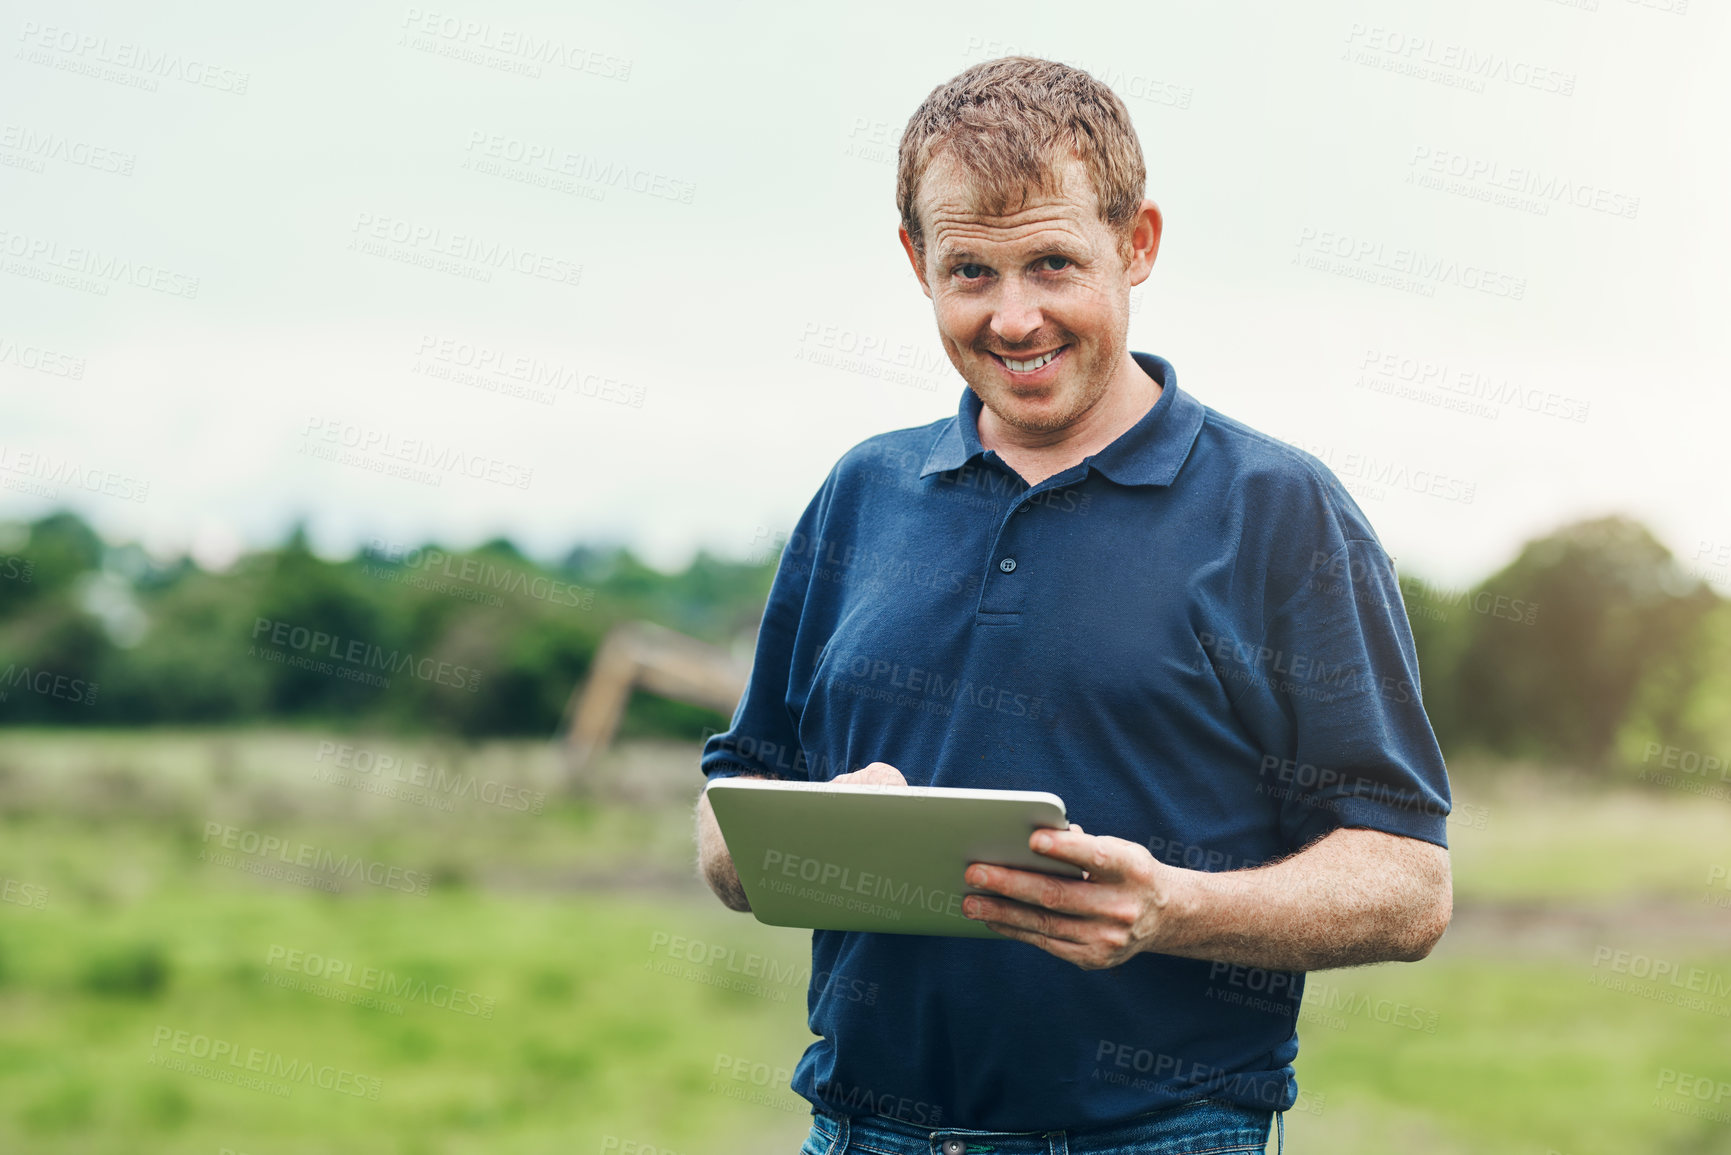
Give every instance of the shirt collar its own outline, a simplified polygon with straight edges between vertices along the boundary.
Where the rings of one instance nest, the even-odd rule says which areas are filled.
[[[1131,352],[1134,361],[1163,387],[1160,399],[1133,426],[1101,450],[1082,461],[1118,484],[1169,486],[1188,455],[1203,422],[1204,406],[1177,387],[1175,371],[1169,362],[1156,355]],[[921,476],[957,469],[986,452],[978,438],[977,423],[983,404],[970,387],[963,391],[957,415],[942,427],[922,469]]]

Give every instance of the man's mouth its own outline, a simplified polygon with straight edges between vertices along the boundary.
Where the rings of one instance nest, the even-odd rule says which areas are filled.
[[[1039,370],[1061,354],[1067,346],[1061,346],[1044,353],[1027,359],[1016,359],[995,353],[991,354],[1008,369],[1017,373],[1029,373]]]

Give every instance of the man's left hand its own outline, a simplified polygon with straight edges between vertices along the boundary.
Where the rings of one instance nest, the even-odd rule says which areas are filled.
[[[1119,965],[1171,930],[1176,889],[1184,872],[1158,862],[1144,846],[1111,836],[1090,836],[1073,823],[1067,830],[1038,829],[1030,837],[1030,848],[1043,855],[1082,867],[1088,877],[1081,880],[980,863],[971,864],[965,875],[967,883],[1003,897],[970,895],[964,899],[963,912],[1008,937],[1026,942],[1085,969],[1102,969]]]

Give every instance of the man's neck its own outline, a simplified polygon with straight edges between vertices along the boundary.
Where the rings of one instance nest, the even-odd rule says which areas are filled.
[[[978,431],[982,447],[993,451],[1031,486],[1074,466],[1109,445],[1146,415],[1162,394],[1164,388],[1126,353],[1123,364],[1100,400],[1069,427],[1049,433],[1032,433],[1003,424],[988,408],[982,407],[978,420]]]

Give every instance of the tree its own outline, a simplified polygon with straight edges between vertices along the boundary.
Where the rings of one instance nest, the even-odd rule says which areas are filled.
[[[1456,669],[1454,722],[1465,742],[1505,754],[1563,759],[1584,770],[1605,771],[1613,758],[1616,737],[1647,671],[1683,648],[1718,598],[1702,582],[1683,571],[1670,553],[1642,524],[1620,516],[1575,523],[1527,545],[1513,563],[1481,584],[1474,594],[1490,595],[1488,605],[1521,603],[1537,609],[1531,625],[1497,618],[1495,611],[1478,613]]]
[[[1702,617],[1687,642],[1655,662],[1640,685],[1628,716],[1618,736],[1618,751],[1626,767],[1660,775],[1672,770],[1682,775],[1700,775],[1699,781],[1720,787],[1731,780],[1731,602],[1721,601]]]

